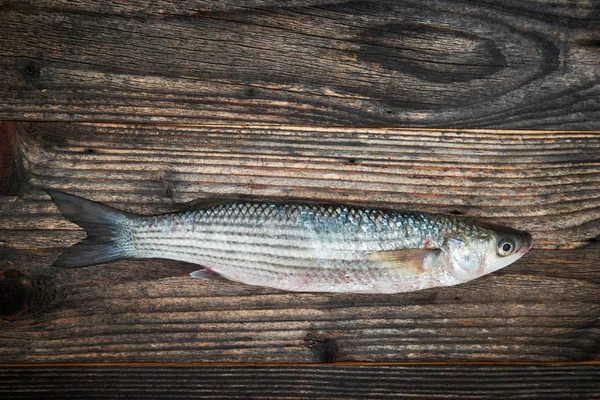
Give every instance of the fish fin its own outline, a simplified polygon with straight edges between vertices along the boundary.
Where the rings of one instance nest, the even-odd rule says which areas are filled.
[[[401,250],[383,251],[369,253],[368,258],[372,261],[380,262],[388,268],[410,275],[417,275],[424,272],[423,263],[424,259],[429,255],[435,255],[440,251],[436,249],[405,249]]]
[[[206,280],[217,281],[223,282],[224,281],[231,282],[231,281],[224,277],[214,272],[210,271],[206,269],[201,269],[201,270],[190,272],[189,276],[194,278]]]
[[[87,234],[86,239],[68,248],[58,257],[53,266],[63,268],[74,268],[100,264],[128,257],[127,251],[121,245],[121,239],[124,235],[127,228],[123,224],[124,220],[136,215],[115,209],[77,196],[54,190],[48,189],[46,190],[64,217],[83,228]]]

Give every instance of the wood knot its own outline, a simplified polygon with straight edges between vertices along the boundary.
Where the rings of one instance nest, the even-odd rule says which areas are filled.
[[[0,318],[11,320],[22,319],[25,315],[30,313],[41,304],[41,297],[40,282],[33,279],[17,270],[8,270],[4,271],[0,271]]]
[[[173,172],[174,171],[165,170],[161,177],[159,179],[162,185],[163,190],[162,197],[173,200],[176,195],[176,189],[172,181],[177,178],[177,173]]]
[[[339,359],[340,347],[336,339],[330,338],[317,338],[311,335],[310,335],[304,339],[307,347],[315,350],[319,355],[320,361],[326,363],[334,363]]]
[[[360,38],[361,47],[359,58],[391,70],[394,70],[413,75],[427,81],[443,83],[466,82],[475,79],[481,79],[493,75],[507,66],[507,61],[497,44],[492,39],[466,31],[462,31],[450,28],[443,28],[427,24],[405,23],[394,23],[373,28],[364,32]]]
[[[34,81],[39,79],[41,75],[41,68],[37,64],[33,62],[30,62],[24,66],[22,70],[23,75],[26,80],[30,81]]]

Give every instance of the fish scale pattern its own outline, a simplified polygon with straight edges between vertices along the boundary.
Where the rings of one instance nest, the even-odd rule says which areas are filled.
[[[230,279],[252,284],[278,287],[290,290],[338,291],[345,288],[349,291],[397,291],[397,287],[387,286],[387,282],[398,282],[398,273],[368,258],[370,253],[408,248],[430,248],[442,245],[444,231],[454,226],[453,218],[416,213],[406,213],[338,205],[323,206],[317,205],[262,203],[243,202],[218,204],[204,209],[139,218],[132,225],[131,245],[138,257],[154,257],[176,259],[200,264]],[[416,287],[418,283],[404,276],[403,284]]]
[[[265,203],[233,203],[196,211],[183,213],[183,219],[189,221],[191,217],[194,223],[240,223],[247,224],[268,221],[272,222],[276,221],[289,226],[295,226],[300,222],[311,221],[325,228],[337,229],[341,223],[348,230],[358,230],[384,232],[388,231],[409,230],[420,235],[434,235],[444,229],[451,228],[455,223],[447,217],[432,216],[424,214],[414,213],[387,212],[373,209],[344,206],[324,206],[284,205]]]

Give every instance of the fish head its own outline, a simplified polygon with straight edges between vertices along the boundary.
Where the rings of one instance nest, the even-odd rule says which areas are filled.
[[[450,236],[446,239],[444,247],[444,259],[446,267],[458,282],[465,282],[499,270],[511,264],[523,256],[532,246],[532,236],[527,232],[501,226],[489,224],[485,226],[480,226],[476,231],[458,236]]]

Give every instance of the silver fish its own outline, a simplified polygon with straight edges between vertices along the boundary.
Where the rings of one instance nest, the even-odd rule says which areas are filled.
[[[53,190],[46,190],[64,216],[86,230],[87,238],[64,251],[53,264],[58,267],[72,268],[98,264],[125,258],[161,258],[185,261],[202,265],[205,269],[189,274],[199,278],[223,277],[233,281],[291,291],[310,292],[390,293],[414,291],[427,288],[460,284],[501,269],[523,256],[532,247],[532,238],[529,233],[502,226],[476,223],[453,216],[382,210],[340,205],[279,204],[275,203],[243,202],[220,203],[197,210],[151,216],[138,215],[122,211],[76,196]]]

